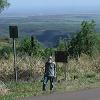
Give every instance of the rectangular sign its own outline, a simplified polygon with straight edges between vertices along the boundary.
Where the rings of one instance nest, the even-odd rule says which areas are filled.
[[[67,51],[56,51],[55,54],[55,62],[60,62],[67,63],[68,58],[68,54]]]
[[[10,38],[18,38],[18,27],[16,26],[9,26],[9,28]]]

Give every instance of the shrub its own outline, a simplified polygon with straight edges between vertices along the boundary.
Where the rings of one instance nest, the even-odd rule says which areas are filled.
[[[79,56],[83,53],[87,55],[92,56],[93,54],[94,48],[95,50],[96,39],[95,34],[96,36],[95,31],[95,22],[93,21],[89,22],[87,21],[83,21],[81,25],[81,31],[78,33],[77,33],[75,37],[73,37],[70,43],[69,50],[70,55],[74,57],[75,57]]]
[[[40,56],[42,53],[43,47],[34,37],[34,42],[33,40],[34,44],[33,42],[34,45],[32,49],[31,39],[29,38],[24,38],[20,43],[18,49],[17,47],[18,52],[19,52],[23,54],[25,54],[25,53],[29,55],[29,56],[33,55],[31,56]]]
[[[5,46],[1,48],[0,51],[0,58],[9,59],[11,52],[12,52],[11,47],[7,46]]]

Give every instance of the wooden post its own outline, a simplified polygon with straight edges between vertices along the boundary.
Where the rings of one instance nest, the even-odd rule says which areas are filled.
[[[64,73],[65,77],[64,75],[65,82],[67,78],[67,74],[66,71],[67,73],[66,63],[64,63]]]
[[[57,70],[58,66],[58,63],[56,61],[56,82],[58,79],[58,72],[57,74],[58,68]]]

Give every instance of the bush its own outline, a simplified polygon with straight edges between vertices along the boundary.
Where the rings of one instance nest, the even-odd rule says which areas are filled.
[[[48,57],[53,55],[55,50],[52,48],[46,48],[44,49],[44,53],[43,57],[48,58]]]
[[[29,38],[24,38],[20,43],[18,49],[17,47],[18,52],[23,53],[21,54],[25,54],[25,53],[29,55],[29,56],[33,55],[31,56],[40,56],[41,55],[43,50],[43,46],[34,38],[34,39],[33,43],[34,41],[33,45],[34,45],[32,49],[31,39]]]
[[[75,37],[73,37],[70,43],[69,50],[68,50],[70,55],[74,57],[79,57],[77,56],[81,57],[79,56],[83,53],[90,56],[93,56],[93,51],[95,51],[96,39],[95,34],[96,36],[95,29],[95,22],[93,21],[89,22],[87,21],[83,21],[81,25],[81,31],[78,33],[77,33]]]
[[[31,42],[29,38],[24,38],[24,39],[20,41],[19,46],[17,49],[19,53],[20,52],[23,53],[21,54],[26,53],[30,55],[31,51]]]
[[[6,95],[8,93],[9,89],[7,89],[7,87],[1,80],[0,82],[0,95]]]
[[[84,76],[87,78],[95,78],[96,74],[94,73],[89,73],[89,72]]]
[[[12,52],[11,47],[7,46],[5,46],[1,48],[0,51],[0,58],[9,59],[11,52]]]

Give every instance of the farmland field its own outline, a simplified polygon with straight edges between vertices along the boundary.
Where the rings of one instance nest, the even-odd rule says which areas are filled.
[[[40,16],[35,16],[19,17],[0,17],[0,37],[9,37],[9,25],[18,25],[19,29],[19,37],[29,36],[31,35],[35,35],[39,41],[45,44],[45,45],[49,45],[51,43],[55,42],[55,40],[58,40],[56,39],[62,36],[70,37],[70,35],[79,31],[80,29],[80,25],[83,20],[90,21],[90,20],[94,20],[96,23],[96,32],[99,33],[100,31],[100,15],[92,14],[67,14],[65,15],[56,15]]]

